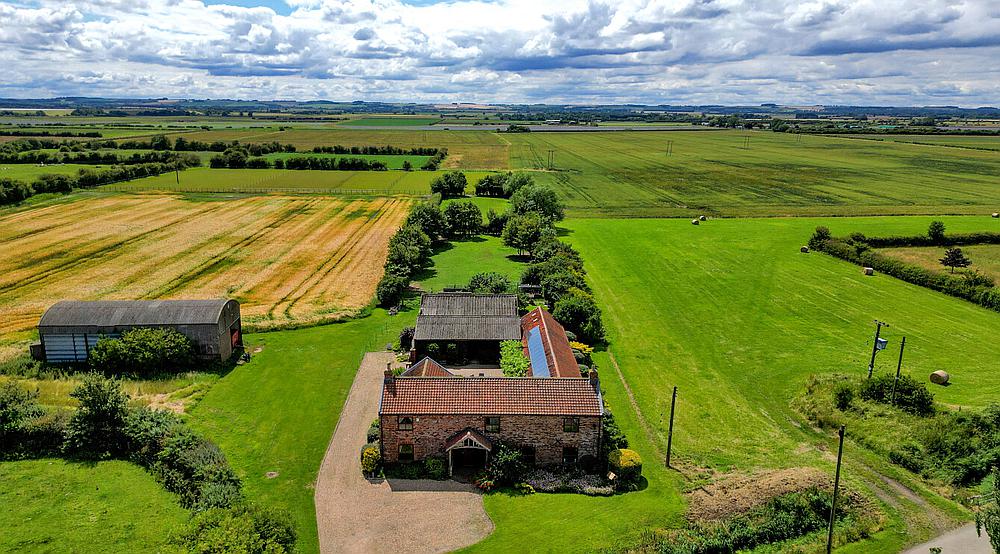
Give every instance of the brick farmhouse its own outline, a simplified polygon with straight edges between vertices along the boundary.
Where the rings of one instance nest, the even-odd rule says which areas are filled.
[[[601,449],[601,421],[604,411],[597,372],[582,376],[563,327],[542,307],[518,318],[516,300],[509,295],[482,295],[466,293],[427,294],[422,298],[411,359],[424,355],[398,377],[386,370],[379,409],[382,455],[385,463],[403,463],[433,457],[445,457],[450,471],[483,468],[496,444],[501,442],[519,447],[530,464],[541,466],[568,465],[596,460]],[[520,340],[530,365],[527,377],[504,377],[499,369],[499,346],[501,340]],[[425,355],[428,342],[458,344],[458,360],[468,364],[447,366]]]

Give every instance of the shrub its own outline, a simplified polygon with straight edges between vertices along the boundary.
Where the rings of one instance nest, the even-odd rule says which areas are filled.
[[[169,370],[176,371],[189,368],[194,361],[194,350],[191,340],[176,330],[165,328],[137,328],[123,332],[119,339],[102,337],[90,352],[89,361],[94,369],[110,374],[126,374],[149,375]]]
[[[43,415],[44,411],[37,401],[38,391],[29,391],[14,381],[8,381],[0,384],[0,443],[7,444],[8,437],[23,432],[30,421]]]
[[[432,457],[424,460],[424,464],[426,473],[430,479],[439,480],[444,480],[447,476],[447,469],[446,465],[442,459]]]
[[[521,449],[505,443],[496,443],[491,455],[490,461],[486,471],[487,478],[497,485],[511,485],[521,481],[527,470]]]
[[[933,396],[924,384],[917,381],[908,375],[901,375],[896,387],[895,398],[895,406],[907,412],[920,416],[928,416],[934,414]],[[893,375],[884,374],[875,376],[864,381],[859,388],[858,393],[859,397],[866,400],[883,403],[889,403],[894,379]]]
[[[27,390],[14,381],[8,381],[0,385],[0,460],[48,456],[57,454],[61,448],[69,418],[68,413],[62,410],[46,412],[37,401],[38,392]]]
[[[555,319],[568,329],[572,331],[579,337],[589,343],[597,343],[603,341],[605,333],[601,317],[601,311],[592,298],[581,291],[573,289],[556,301],[552,314]]]
[[[847,383],[842,383],[835,388],[833,393],[835,406],[840,410],[844,411],[848,410],[851,406],[854,396],[854,391],[851,385]]]
[[[617,484],[618,488],[625,489],[632,489],[637,485],[640,479],[642,471],[642,463],[641,458],[636,451],[628,449],[615,449],[608,454],[608,461],[610,470],[618,476]]]
[[[190,552],[196,552],[204,554],[223,554],[232,552],[282,554],[294,551],[297,536],[294,526],[289,515],[283,511],[246,504],[241,504],[229,509],[214,508],[195,515],[180,532],[171,537],[170,542]]]
[[[195,433],[185,426],[176,426],[167,435],[152,467],[153,474],[158,478],[166,489],[179,495],[181,504],[186,507],[198,510],[229,506],[229,504],[220,505],[216,502],[228,502],[242,497],[240,480],[230,466],[219,448],[213,443]]]
[[[810,249],[821,249],[826,242],[831,239],[831,233],[828,227],[822,226],[818,226],[809,240],[808,245]]]
[[[399,336],[399,340],[400,350],[404,352],[408,352],[412,347],[413,340],[415,332],[415,327],[406,327],[401,330]]]
[[[90,458],[102,458],[120,456],[125,450],[126,445],[124,430],[127,413],[128,396],[121,390],[119,381],[94,373],[88,373],[81,383],[69,395],[79,402],[79,406],[69,422],[66,430],[65,451],[73,455]]]
[[[492,294],[511,293],[514,289],[513,283],[507,276],[496,272],[482,272],[474,275],[470,280],[467,287],[471,292]]]
[[[376,472],[381,463],[381,453],[379,447],[373,444],[368,444],[362,449],[361,456],[361,466],[363,471],[366,476],[373,476]]]
[[[504,376],[509,377],[523,377],[527,375],[527,371],[530,365],[530,360],[524,355],[522,341],[513,340],[501,341],[500,352],[501,356],[500,363]]]
[[[409,278],[394,273],[386,272],[383,276],[376,288],[376,295],[377,301],[380,306],[387,307],[398,305],[404,297],[409,285]]]
[[[931,222],[928,228],[928,236],[934,243],[942,243],[945,237],[945,226],[943,222],[935,220]]]
[[[526,485],[535,491],[553,493],[571,493],[584,494],[590,496],[610,496],[614,494],[614,487],[601,475],[557,472],[541,469],[533,471],[525,477]]]
[[[509,173],[504,184],[504,196],[508,198],[512,197],[514,193],[527,186],[534,184],[534,180],[531,174],[524,172],[518,172],[514,173]]]
[[[165,439],[176,427],[182,425],[180,418],[172,413],[162,410],[153,410],[146,407],[140,407],[131,409],[125,420],[124,433],[126,444],[126,449],[132,461],[147,468],[152,466],[156,461]]]
[[[618,425],[612,413],[605,402],[605,409],[601,419],[602,429],[602,446],[605,459],[607,459],[611,452],[617,449],[627,449],[629,445],[627,438]]]

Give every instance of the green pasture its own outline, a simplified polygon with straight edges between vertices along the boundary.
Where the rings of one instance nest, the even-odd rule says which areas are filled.
[[[855,138],[880,141],[919,144],[933,146],[946,146],[975,149],[992,150],[1000,150],[1000,135],[990,136],[958,135],[851,135]]]
[[[836,236],[858,231],[869,235],[916,234],[927,228],[929,217],[711,220],[699,226],[676,220],[569,220],[569,240],[581,250],[610,333],[611,347],[646,419],[654,426],[657,440],[664,445],[672,386],[680,388],[674,444],[683,460],[698,466],[737,470],[816,464],[817,454],[804,446],[810,436],[795,421],[787,405],[813,373],[865,374],[876,318],[892,324],[883,334],[890,347],[877,361],[876,372],[895,371],[894,351],[902,335],[907,335],[907,358],[903,369],[923,382],[933,370],[946,369],[955,377],[953,387],[932,389],[940,402],[979,408],[1000,394],[1000,374],[994,371],[1000,344],[991,338],[1000,322],[1000,315],[972,304],[881,275],[866,278],[858,267],[822,254],[798,252],[817,224],[828,225]],[[972,218],[944,218],[952,232],[982,230],[991,220]]]
[[[334,159],[345,158],[361,159],[371,161],[380,161],[386,164],[389,169],[402,169],[405,161],[409,161],[414,170],[419,170],[430,158],[430,156],[402,155],[376,155],[354,154],[337,154],[313,153],[308,152],[284,153],[273,153],[263,156],[267,159],[273,161],[277,159],[285,160],[291,158],[307,156],[307,157],[330,158]]]
[[[883,254],[938,272],[947,273],[951,270],[940,263],[940,259],[944,257],[945,247],[907,247],[905,248],[889,248],[880,250]],[[996,281],[1000,281],[1000,245],[970,245],[961,247],[962,251],[972,263],[969,267],[958,271],[977,271],[991,277]],[[988,226],[1000,230],[1000,224]]]
[[[187,520],[189,513],[178,505],[176,496],[166,491],[143,469],[131,463],[120,461],[77,463],[56,459],[35,460],[0,463],[0,548],[1,552],[153,552],[162,550],[169,535]]]
[[[365,117],[357,119],[352,119],[340,122],[339,125],[364,127],[367,126],[399,126],[399,127],[432,125],[441,121],[440,117],[419,117],[394,116],[390,117]]]
[[[506,213],[509,209],[509,200],[502,198],[470,196],[468,197],[456,198],[444,200],[441,205],[442,209],[446,208],[449,204],[456,202],[472,202],[479,208],[483,215],[483,220],[485,224],[487,212],[491,209],[498,213]],[[469,188],[471,193],[472,187]]]
[[[137,136],[146,136],[157,133],[157,129],[147,127],[137,128],[90,125],[71,126],[67,125],[0,125],[0,131],[23,131],[44,133],[48,132],[52,133],[67,132],[79,133],[96,132],[101,133],[101,139],[127,138]],[[74,140],[96,140],[90,137],[43,137],[39,138],[62,138]]]
[[[988,213],[1000,206],[1000,153],[996,152],[833,137],[759,132],[715,131],[673,131],[665,132],[530,133],[505,135],[501,138],[510,143],[511,167],[538,171],[536,179],[553,184],[563,195],[572,215],[626,217],[691,216],[703,213],[729,215],[845,215],[947,213]],[[550,149],[555,157],[554,171],[547,168]]]
[[[438,248],[432,259],[432,265],[415,276],[414,284],[426,291],[440,291],[447,287],[466,286],[473,275],[481,272],[490,271],[501,273],[508,276],[513,282],[518,283],[526,265],[516,257],[516,251],[503,245],[498,237],[482,236],[460,241],[456,240]]]
[[[106,186],[108,190],[136,191],[149,190],[234,193],[245,192],[278,192],[357,193],[377,195],[430,195],[430,182],[444,171],[324,171],[302,170],[246,169],[214,169],[202,167],[182,171],[178,174],[170,173]],[[471,186],[484,176],[486,172],[465,172]]]
[[[101,169],[109,166],[81,164],[57,164],[47,165],[25,164],[0,164],[0,178],[10,178],[29,182],[44,174],[77,175],[80,169]]]

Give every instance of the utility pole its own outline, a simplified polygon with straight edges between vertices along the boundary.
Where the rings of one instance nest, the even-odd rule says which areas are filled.
[[[870,363],[868,369],[868,378],[870,379],[873,373],[874,365],[875,358],[877,353],[880,335],[880,331],[883,326],[888,327],[890,326],[886,323],[882,322],[878,320],[875,320],[877,327],[875,335],[875,339],[873,345]]]
[[[839,444],[834,486],[831,510],[829,522],[826,553],[830,554],[832,550],[832,545],[834,525],[836,516],[836,510],[840,477],[845,431],[845,427],[843,424],[839,431]]]
[[[902,338],[900,349],[896,375],[892,386],[890,400],[890,404],[894,406],[894,401],[897,384],[899,380],[900,376],[901,368],[901,364],[903,359],[903,355],[906,342],[906,338],[904,335]]]
[[[668,436],[668,442],[666,456],[666,467],[670,468],[671,455],[672,441],[672,437],[674,425],[674,417],[677,394],[677,386],[674,386],[673,389],[670,414]]]
[[[554,168],[554,160],[555,150],[551,149],[549,150],[548,151],[548,169],[551,169],[550,170]]]

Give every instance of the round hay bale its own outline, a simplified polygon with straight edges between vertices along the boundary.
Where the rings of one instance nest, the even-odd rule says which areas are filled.
[[[867,276],[873,276],[874,274],[874,269],[871,267],[864,267],[863,270],[863,274]]]
[[[707,219],[707,217],[703,215],[702,215],[697,218],[701,221],[706,221]]]
[[[807,246],[801,246],[800,251],[800,252],[805,253],[809,253],[810,251],[809,247]]]
[[[690,222],[694,225],[699,225],[699,220],[697,219],[695,219]]]
[[[992,212],[992,217],[995,218],[1000,218],[1000,213],[994,212],[993,214]]]
[[[946,372],[942,370],[938,370],[931,373],[929,377],[931,382],[938,385],[944,385],[948,383],[950,379],[950,375]]]

